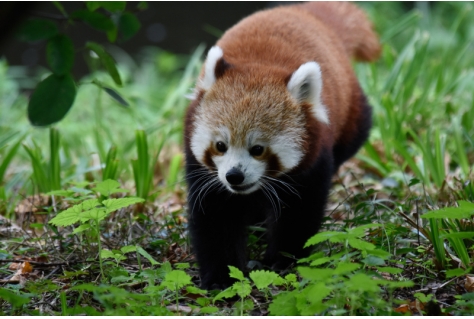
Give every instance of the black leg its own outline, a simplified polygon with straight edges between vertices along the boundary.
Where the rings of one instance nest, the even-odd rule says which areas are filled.
[[[279,191],[279,196],[285,204],[280,215],[276,220],[270,216],[268,225],[269,233],[269,243],[264,262],[276,269],[286,268],[293,260],[282,255],[281,252],[285,252],[297,258],[306,257],[309,253],[309,249],[303,249],[304,245],[309,238],[317,233],[324,215],[324,211],[330,186],[333,169],[332,158],[329,154],[329,152],[325,152],[314,166],[307,172],[295,176],[285,181],[293,184],[299,195],[297,196],[290,192]]]

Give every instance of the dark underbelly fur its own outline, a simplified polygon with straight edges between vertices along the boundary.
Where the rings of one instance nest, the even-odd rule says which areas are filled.
[[[367,138],[371,124],[371,111],[364,96],[361,104],[362,110],[357,131],[353,136],[353,140],[345,145],[336,145],[333,150],[323,150],[315,163],[308,170],[280,178],[285,182],[291,184],[298,196],[284,187],[274,187],[280,201],[280,209],[275,210],[270,201],[261,190],[248,195],[235,195],[226,190],[212,189],[205,190],[205,179],[190,173],[202,167],[188,149],[186,153],[186,166],[187,180],[189,187],[188,202],[189,228],[192,246],[200,268],[201,286],[206,289],[224,288],[233,283],[229,275],[228,264],[245,271],[246,265],[246,255],[247,227],[259,218],[266,220],[267,236],[267,249],[264,260],[265,264],[276,269],[281,269],[289,265],[293,260],[280,254],[285,252],[297,258],[306,257],[310,252],[303,248],[306,241],[319,230],[321,224],[333,174],[344,161],[355,154]],[[274,196],[274,201],[278,202]]]

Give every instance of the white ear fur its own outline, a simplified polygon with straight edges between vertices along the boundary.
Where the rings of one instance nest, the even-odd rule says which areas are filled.
[[[215,70],[216,66],[218,60],[222,58],[223,52],[221,48],[217,46],[213,46],[209,51],[205,62],[204,69],[204,75],[200,82],[200,87],[205,90],[209,90],[216,80],[215,74]]]
[[[313,61],[302,64],[294,73],[293,73],[287,86],[288,90],[294,98],[300,102],[309,102],[312,106],[313,113],[316,119],[324,123],[329,124],[328,110],[322,102],[321,96],[323,84],[321,70],[319,64]]]

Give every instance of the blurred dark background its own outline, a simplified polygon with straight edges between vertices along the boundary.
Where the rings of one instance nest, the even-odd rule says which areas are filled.
[[[276,6],[284,2],[190,2],[177,1],[175,2],[147,2],[149,8],[136,14],[142,25],[140,31],[128,41],[115,44],[133,57],[145,46],[156,46],[173,53],[190,54],[200,43],[205,43],[208,47],[213,45],[216,41],[220,32],[224,31],[246,16],[260,9]],[[20,42],[15,35],[22,22],[30,18],[46,18],[57,22],[61,30],[72,38],[76,49],[82,48],[87,41],[92,41],[104,44],[108,43],[105,33],[96,30],[89,26],[79,22],[65,29],[61,19],[61,14],[52,2],[0,2],[0,58],[6,59],[9,65],[25,65],[33,68],[39,65],[46,66],[45,55],[45,49],[46,41],[39,41],[35,43]],[[84,59],[76,58],[73,72],[78,78],[89,72]],[[85,2],[61,2],[67,12],[85,8]],[[126,4],[128,11],[136,12],[137,2],[130,2]]]

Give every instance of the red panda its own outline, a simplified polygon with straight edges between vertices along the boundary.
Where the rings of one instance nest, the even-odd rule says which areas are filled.
[[[308,253],[303,247],[307,239],[318,231],[323,216],[332,176],[343,162],[355,154],[368,137],[371,124],[371,109],[351,67],[351,58],[369,62],[379,57],[380,47],[377,37],[364,13],[351,3],[329,2],[318,2],[279,7],[258,12],[244,19],[225,33],[208,54],[195,89],[195,95],[187,111],[185,122],[186,179],[189,187],[188,201],[189,227],[191,242],[200,268],[201,286],[205,288],[222,288],[230,284],[228,264],[244,270],[246,266],[246,226],[259,221],[266,221],[268,243],[263,263],[275,268],[287,267],[292,261],[281,252],[300,258]]]

